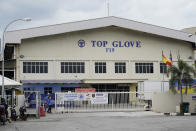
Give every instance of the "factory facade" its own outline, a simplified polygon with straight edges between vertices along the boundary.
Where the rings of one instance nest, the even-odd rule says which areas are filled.
[[[133,21],[116,17],[104,17],[106,18],[93,19],[89,20],[46,26],[21,30],[11,31],[6,33],[6,45],[5,52],[6,56],[5,73],[9,74],[17,81],[22,83],[24,90],[39,91],[43,94],[49,93],[73,91],[79,88],[88,89],[94,89],[99,92],[122,91],[137,91],[138,82],[143,81],[167,81],[168,79],[164,74],[166,71],[166,65],[162,63],[162,51],[167,58],[172,55],[173,64],[176,64],[178,56],[190,65],[194,63],[194,37],[189,37],[189,34],[184,32]]]

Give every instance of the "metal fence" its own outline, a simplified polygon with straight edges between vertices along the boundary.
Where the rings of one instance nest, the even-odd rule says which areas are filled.
[[[88,112],[107,111],[135,111],[144,110],[144,106],[147,104],[144,97],[144,93],[138,92],[98,92],[80,93],[72,92],[64,93],[60,92],[62,93],[55,93],[55,110],[57,113],[66,112]]]
[[[32,115],[36,115],[37,119],[38,118],[40,117],[40,113],[41,99],[40,92],[38,91],[24,91],[24,93],[25,99],[24,104],[27,110],[26,114]]]

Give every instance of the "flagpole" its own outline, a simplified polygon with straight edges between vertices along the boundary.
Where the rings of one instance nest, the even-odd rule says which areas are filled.
[[[173,62],[171,50],[170,51],[170,58],[169,58],[171,62],[171,67],[173,64]]]
[[[172,66],[172,59],[171,50],[170,53],[170,58],[168,59],[164,56],[163,51],[162,49],[162,61],[165,65],[162,67],[163,69],[162,68],[163,74],[163,82],[162,80],[163,86],[162,91],[164,91],[164,80],[165,82],[164,77],[165,73],[168,73],[166,71],[167,67],[167,65],[170,66]],[[165,66],[166,68],[164,68]]]
[[[161,93],[164,87],[164,67],[163,69],[163,74],[162,72],[163,76],[162,78],[162,82]],[[163,49],[162,51],[162,57],[163,55]],[[163,63],[163,62],[162,61],[162,63]]]
[[[108,4],[110,4],[109,1],[110,0],[107,0],[107,13],[109,18],[110,12],[110,5]]]
[[[165,82],[164,77],[165,73],[165,69],[164,67],[163,74],[163,84],[162,93],[164,90],[164,80]],[[166,66],[167,68],[167,65]]]

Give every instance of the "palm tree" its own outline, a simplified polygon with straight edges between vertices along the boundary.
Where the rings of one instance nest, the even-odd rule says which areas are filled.
[[[193,67],[189,65],[185,62],[179,58],[177,64],[177,66],[173,65],[168,68],[167,75],[168,77],[171,76],[169,81],[170,83],[170,89],[174,90],[176,83],[180,89],[180,94],[181,98],[180,105],[184,104],[183,103],[183,99],[182,86],[183,84],[188,85],[192,84],[193,80],[193,76],[194,77],[196,73]],[[185,112],[181,112],[179,113],[183,113]]]

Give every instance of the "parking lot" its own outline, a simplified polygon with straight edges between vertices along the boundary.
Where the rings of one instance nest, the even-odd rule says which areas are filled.
[[[4,126],[0,125],[0,131],[196,131],[196,116],[165,116],[161,114],[152,112],[99,112],[97,113],[76,113],[54,114],[49,114],[45,117],[41,117],[40,119],[30,118],[26,121],[21,121],[13,122]]]

